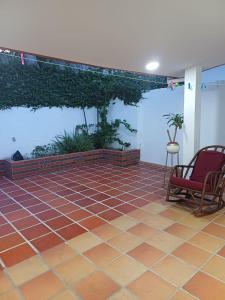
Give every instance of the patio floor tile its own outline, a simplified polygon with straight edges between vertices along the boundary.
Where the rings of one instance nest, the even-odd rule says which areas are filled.
[[[87,209],[87,210],[91,212],[96,214],[106,210],[108,209],[108,206],[105,205],[100,203],[97,203],[92,205],[85,208]]]
[[[9,278],[5,273],[1,272],[0,273],[0,295],[5,292],[11,289],[13,286]]]
[[[76,251],[74,250],[69,246],[64,243],[58,245],[43,252],[42,253],[42,257],[47,264],[48,265],[51,267],[54,267],[65,261],[70,259],[76,255]]]
[[[203,231],[220,238],[225,240],[225,227],[223,226],[221,226],[217,224],[212,223],[208,225],[203,229]]]
[[[74,220],[74,221],[78,221],[91,216],[93,215],[89,212],[83,209],[79,209],[77,210],[67,214],[67,218],[68,217]]]
[[[26,282],[38,276],[43,273],[47,272],[49,268],[48,267],[42,260],[39,256],[36,255],[15,265],[8,268],[8,273],[13,281],[15,285],[21,285]]]
[[[81,225],[90,230],[91,230],[101,225],[106,224],[104,223],[106,222],[101,219],[95,216],[91,216],[93,217],[86,218],[85,220],[81,221],[80,222]]]
[[[8,250],[0,254],[0,256],[6,266],[8,267],[18,263],[36,254],[32,248],[27,244],[23,244]]]
[[[137,209],[129,213],[128,214],[128,215],[137,220],[142,221],[148,218],[149,217],[149,213],[148,212],[143,210],[144,209]]]
[[[51,234],[48,234],[39,238],[32,240],[32,245],[41,252],[51,248],[63,242],[63,239],[62,239],[57,235],[53,233],[49,233]]]
[[[224,245],[224,240],[221,239],[206,233],[202,231],[200,231],[189,240],[188,242],[197,246],[208,251],[213,252],[214,252],[220,248]]]
[[[48,299],[56,294],[65,287],[64,286],[63,284],[53,273],[49,271],[33,279],[21,286],[21,290],[24,296],[27,300],[33,300]]]
[[[12,290],[11,290],[1,295],[1,300],[21,300],[21,297],[18,291],[19,290],[14,289]]]
[[[31,240],[46,234],[50,232],[50,229],[44,225],[42,224],[37,224],[39,225],[35,225],[29,228],[25,229],[21,231],[22,235],[26,237],[29,240]]]
[[[178,291],[171,299],[172,300],[195,300],[197,299],[193,296],[192,296],[186,292],[182,291]]]
[[[104,204],[110,207],[114,207],[119,205],[123,203],[122,201],[116,198],[112,198],[102,201],[102,204]]]
[[[130,204],[135,206],[138,207],[142,207],[146,205],[147,204],[149,203],[143,199],[139,198],[137,198],[129,202]]]
[[[79,300],[79,298],[74,295],[74,294],[71,290],[67,290],[67,289],[54,296],[52,296],[54,297],[50,299],[55,300]]]
[[[174,255],[193,265],[197,267],[199,267],[204,263],[205,263],[208,258],[209,258],[211,254],[197,247],[187,243],[184,243],[173,252],[173,256]]]
[[[195,229],[201,229],[207,225],[208,224],[208,220],[207,220],[203,218],[197,218],[193,215],[191,214],[189,214],[186,216],[180,220],[179,219],[179,223],[183,224]]]
[[[120,253],[108,245],[104,243],[98,245],[93,248],[90,249],[85,252],[84,251],[84,255],[90,259],[90,260],[98,266],[102,266],[101,267],[107,264],[117,257],[120,256]]]
[[[87,231],[84,228],[77,224],[72,224],[70,225],[69,225],[65,227],[58,230],[57,231],[57,232],[60,236],[66,240],[69,240]]]
[[[62,216],[55,218],[46,222],[47,225],[54,230],[57,230],[68,225],[72,223],[72,222],[69,218]]]
[[[0,179],[0,299],[36,299],[68,300],[75,299],[93,299],[93,292],[95,299],[123,300],[155,299],[164,300],[194,300],[197,296],[201,299],[221,299],[225,283],[224,263],[225,259],[224,210],[196,219],[184,205],[165,202],[165,191],[162,186],[164,172],[162,166],[142,163],[123,168],[104,163],[87,165],[12,181],[4,178]],[[40,286],[44,288],[40,298]]]
[[[1,216],[0,217],[0,225],[6,224],[8,222],[5,220],[6,219]]]
[[[225,246],[217,253],[220,255],[224,257],[225,257]]]
[[[0,236],[2,237],[11,233],[15,233],[15,229],[9,224],[2,224],[4,225],[0,225]]]
[[[193,228],[192,230],[190,227],[180,224],[177,223],[173,224],[164,230],[167,232],[180,238],[185,239],[191,238],[196,232]]]
[[[103,193],[97,193],[91,197],[93,198],[93,199],[97,201],[103,201],[110,198],[111,197],[107,194]]]
[[[160,300],[164,300],[169,299],[169,298],[175,291],[175,287],[151,272],[146,272],[143,274],[137,279],[128,285],[128,288],[139,298],[137,299],[146,300],[155,299]]]
[[[222,300],[224,299],[225,291],[225,284],[202,272],[198,272],[186,285],[185,283],[184,289],[200,299],[209,300],[214,299],[218,300]]]
[[[22,237],[22,236],[15,232],[15,233],[10,234],[6,236],[0,238],[0,252],[16,246],[25,242],[25,241]]]
[[[140,238],[146,239],[158,233],[158,231],[156,229],[149,226],[145,224],[141,223],[140,223],[127,230],[128,232],[133,234]]]
[[[161,250],[167,253],[169,253],[173,251],[181,245],[184,241],[181,239],[177,237],[166,232],[164,232],[158,231],[157,233],[146,240],[145,242],[151,245],[156,247]]]
[[[172,208],[169,208],[161,212],[160,213],[161,216],[168,218],[175,221],[179,221],[181,219],[185,216],[187,215],[187,213],[182,211],[178,211]]]
[[[125,286],[138,277],[143,273],[147,270],[146,269],[143,265],[136,261],[124,255],[117,258],[114,260],[103,269],[114,281],[121,285]]]
[[[142,241],[143,240],[138,237],[128,232],[123,232],[125,233],[122,233],[117,236],[116,236],[108,241],[109,244],[118,249],[122,252],[126,252],[134,248],[138,245],[141,244]]]
[[[95,271],[96,267],[95,265],[91,263],[85,258],[79,255],[76,256],[58,265],[54,268],[55,272],[62,277],[64,281],[68,283],[75,282],[88,275]]]
[[[159,275],[166,279],[170,282],[177,286],[181,286],[187,282],[194,274],[196,272],[196,268],[175,258],[176,257],[168,256],[164,258],[159,262],[157,262],[155,266],[153,266],[152,270],[153,270]]]
[[[40,221],[36,218],[32,216],[28,216],[28,217],[23,218],[19,220],[12,222],[15,227],[19,230],[26,229],[24,228],[30,227],[34,225],[40,224]]]
[[[81,208],[77,205],[72,203],[68,203],[70,204],[63,205],[57,208],[57,210],[64,214],[67,214],[77,210]]]
[[[110,278],[101,272],[95,272],[88,277],[82,280],[76,284],[74,286],[75,289],[82,298],[84,300],[90,300],[97,299],[102,300],[107,299],[111,296],[117,291],[119,290],[119,286]]]
[[[225,282],[225,258],[218,256],[213,256],[208,263],[204,266],[202,270],[206,273],[207,273]]]
[[[102,241],[93,234],[89,232],[86,232],[74,238],[69,240],[68,243],[72,248],[81,253],[82,253],[102,243]]]
[[[12,222],[20,219],[23,218],[30,216],[31,216],[31,213],[27,211],[24,209],[19,209],[21,210],[17,210],[17,211],[5,214],[4,214],[7,218],[8,220]]]
[[[166,254],[162,251],[145,243],[142,243],[142,244],[138,246],[132,250],[127,253],[128,255],[132,257],[136,260],[142,263],[146,266],[149,267],[165,255]]]
[[[148,218],[144,219],[142,222],[152,227],[157,229],[162,230],[168,227],[174,223],[175,222],[167,218],[163,217],[158,214],[149,214]]]
[[[81,207],[85,207],[96,203],[94,200],[87,198],[83,199],[73,202],[75,203],[75,204]]]
[[[122,233],[119,229],[109,224],[105,224],[105,225],[100,226],[92,230],[92,232],[100,238],[104,240],[108,240],[114,237],[115,236],[120,235],[118,234]]]
[[[61,214],[57,211],[53,209],[52,209],[36,214],[36,217],[43,221],[45,221],[61,216]]]
[[[111,224],[115,225],[117,227],[122,230],[127,230],[132,227],[138,224],[139,222],[139,221],[126,215],[122,215],[122,216],[115,219],[111,221]]]
[[[121,205],[120,205],[115,208],[116,210],[122,213],[128,213],[136,209],[136,207],[132,205],[126,203]]]
[[[111,209],[109,210],[107,210],[99,214],[99,218],[100,217],[107,221],[111,221],[117,218],[122,215],[121,213],[115,210]]]
[[[110,299],[111,300],[138,300],[138,298],[132,293],[127,289],[123,288],[124,289],[120,289],[120,291],[114,294],[113,295]]]

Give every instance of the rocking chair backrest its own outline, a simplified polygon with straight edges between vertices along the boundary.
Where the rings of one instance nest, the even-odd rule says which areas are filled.
[[[192,161],[192,165],[194,162],[194,166],[193,171],[190,177],[191,180],[201,182],[203,183],[208,172],[214,171],[214,172],[218,171],[222,171],[225,165],[225,146],[213,145],[215,146],[210,146],[202,148],[195,156]]]

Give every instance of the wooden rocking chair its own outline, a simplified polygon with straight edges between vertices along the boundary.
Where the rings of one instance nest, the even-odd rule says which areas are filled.
[[[212,213],[224,207],[225,202],[223,198],[223,194],[225,189],[225,146],[219,145],[215,145],[211,146],[205,147],[196,153],[189,165],[178,165],[173,168],[169,181],[166,200],[172,202],[185,202],[195,207],[193,213],[197,216],[201,216]]]

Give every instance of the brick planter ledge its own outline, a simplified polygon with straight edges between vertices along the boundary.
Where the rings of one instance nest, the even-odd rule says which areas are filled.
[[[121,151],[117,150],[101,149],[82,152],[68,154],[51,156],[41,158],[18,161],[4,160],[0,160],[0,175],[5,176],[11,179],[15,179],[22,178],[29,176],[34,175],[61,170],[69,167],[78,166],[92,162],[107,162],[118,166],[125,167],[129,165],[136,164],[140,161],[140,150],[137,149]]]

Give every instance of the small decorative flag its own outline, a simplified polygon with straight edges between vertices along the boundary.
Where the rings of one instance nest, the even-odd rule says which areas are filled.
[[[21,59],[21,64],[24,65],[24,55],[21,51],[20,55]]]

